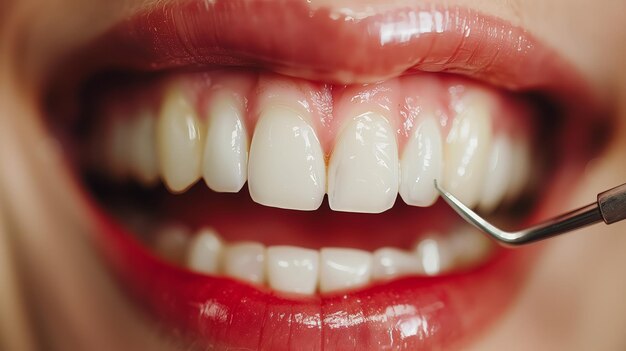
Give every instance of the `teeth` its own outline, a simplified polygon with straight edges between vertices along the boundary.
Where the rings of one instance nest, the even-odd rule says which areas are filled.
[[[512,175],[513,159],[514,161],[512,147],[508,137],[501,135],[495,139],[491,147],[489,159],[484,180],[482,195],[480,198],[480,209],[485,212],[491,212],[501,201],[505,195]]]
[[[221,261],[221,255],[223,247],[223,244],[221,239],[213,229],[203,229],[190,241],[187,256],[187,266],[194,271],[211,274],[219,273],[219,264]]]
[[[329,205],[333,210],[342,211],[377,213],[382,212],[392,207],[397,196],[399,178],[398,151],[394,132],[386,119],[381,115],[371,112],[357,116],[340,135],[330,160],[328,175],[328,185]]]
[[[442,236],[435,234],[433,234],[426,237],[416,244],[414,252],[417,256],[423,270],[426,275],[438,275],[451,269],[453,265],[453,259],[450,245]]]
[[[446,141],[445,150],[445,159],[444,188],[453,194],[469,207],[474,207],[478,202],[482,190],[484,171],[488,160],[491,135],[491,121],[488,101],[481,96],[475,95],[471,98],[467,98],[462,109],[454,119]]]
[[[145,108],[139,114],[133,121],[131,125],[130,138],[130,146],[128,151],[130,162],[130,172],[138,179],[146,185],[154,185],[158,179],[158,164],[156,152],[155,129],[155,116]]]
[[[257,284],[262,284],[265,280],[265,248],[262,244],[254,242],[243,242],[230,245],[225,249],[224,254],[223,270],[225,275],[230,277]]]
[[[240,103],[231,95],[224,93],[213,97],[209,105],[207,130],[202,167],[203,177],[206,183],[212,190],[220,192],[238,192],[246,182],[247,176],[248,146],[247,133],[244,122],[244,110]]]
[[[192,271],[213,275],[220,274],[254,284],[266,284],[273,290],[286,293],[310,295],[316,292],[326,293],[359,288],[367,285],[372,281],[384,282],[394,278],[411,275],[416,276],[434,276],[459,268],[475,266],[487,257],[493,249],[493,244],[487,237],[470,227],[461,227],[444,236],[433,233],[419,239],[412,251],[388,247],[379,249],[372,253],[362,250],[347,248],[324,248],[319,251],[295,246],[273,246],[266,248],[263,244],[256,242],[237,242],[229,245],[223,242],[219,234],[211,228],[202,229],[191,238],[183,227],[169,225],[158,232],[153,244],[156,252],[173,263],[183,264]]]
[[[443,169],[442,150],[442,140],[439,127],[433,116],[424,120],[417,126],[404,151],[400,165],[401,169],[401,173],[400,194],[405,202],[410,205],[421,206],[430,206],[436,201],[438,194],[433,185],[435,179],[441,179]]]
[[[187,244],[189,240],[189,236],[183,227],[173,226],[167,226],[158,232],[155,237],[154,246],[155,251],[162,257],[171,262],[180,263],[183,261],[187,247]]]
[[[493,248],[493,245],[488,237],[484,234],[479,232],[473,228],[465,227],[452,232],[448,240],[452,255],[453,255],[455,264],[461,266],[468,266],[476,263],[488,255]]]
[[[393,248],[382,248],[374,252],[373,257],[373,262],[372,275],[374,280],[384,280],[406,275],[418,274],[423,272],[419,258],[415,255],[405,251]]]
[[[172,86],[166,94],[160,111],[157,123],[157,148],[160,164],[160,170],[165,183],[172,192],[182,192],[200,178],[202,146],[201,142],[199,121],[193,105],[184,94],[181,88]]]
[[[319,251],[289,246],[274,246],[267,249],[267,275],[269,286],[276,290],[291,293],[312,294],[316,291],[318,279],[319,267]]]
[[[282,208],[305,210],[315,210],[321,205],[325,191],[326,181],[324,155],[316,135],[312,127],[308,124],[309,116],[305,116],[289,108],[280,106],[275,106],[271,108],[266,108],[262,111],[251,142],[248,177],[250,194],[254,201],[264,205]]]
[[[333,248],[323,248],[320,254],[320,291],[323,293],[349,289],[361,287],[366,285],[371,281],[372,259],[372,254],[365,251],[353,249]]]

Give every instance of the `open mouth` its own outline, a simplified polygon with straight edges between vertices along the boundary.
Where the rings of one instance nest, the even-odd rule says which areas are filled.
[[[547,215],[553,189],[571,186],[579,169],[598,151],[597,132],[608,123],[585,84],[561,59],[521,29],[463,8],[384,8],[355,11],[314,8],[298,3],[219,1],[212,3],[192,1],[144,9],[108,32],[62,71],[78,70],[78,88],[62,89],[80,107],[74,116],[59,118],[66,146],[100,230],[95,238],[124,289],[176,339],[214,349],[416,349],[461,346],[483,332],[515,299],[536,249],[503,250],[464,223],[437,198],[435,179],[466,204],[501,223],[519,225]]]

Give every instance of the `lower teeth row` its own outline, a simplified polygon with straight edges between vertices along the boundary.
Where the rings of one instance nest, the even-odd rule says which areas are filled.
[[[381,248],[373,252],[349,248],[324,248],[317,250],[293,246],[275,246],[265,247],[262,243],[252,241],[225,243],[217,232],[210,228],[202,229],[194,235],[190,235],[183,227],[167,226],[158,232],[153,243],[155,251],[162,257],[200,273],[214,275],[221,275],[257,285],[266,285],[279,292],[309,295],[319,292],[328,293],[364,287],[373,282],[378,282],[405,276],[431,276],[475,266],[487,258],[493,247],[492,242],[483,235],[472,228],[465,227],[460,228],[445,236],[436,233],[420,236],[411,250],[405,250],[389,247]]]

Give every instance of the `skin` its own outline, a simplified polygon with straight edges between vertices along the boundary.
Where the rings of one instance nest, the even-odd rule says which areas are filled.
[[[176,348],[150,327],[118,291],[96,256],[89,240],[90,228],[81,209],[58,147],[41,124],[41,112],[37,99],[51,66],[67,52],[96,36],[118,19],[147,3],[141,1],[67,0],[10,0],[0,2],[0,311],[0,350],[23,350],[138,349],[165,350]],[[597,226],[547,242],[519,297],[501,319],[483,335],[478,335],[473,350],[590,350],[626,349],[626,274],[626,240],[624,223],[611,226]],[[615,134],[605,151],[589,164],[572,194],[564,198],[558,207],[563,210],[586,204],[600,191],[625,182],[626,167],[623,161],[626,147],[626,23],[622,18],[626,10],[626,2],[618,0],[593,1],[589,0],[460,0],[447,3],[461,4],[504,19],[526,28],[540,40],[553,48],[578,68],[615,113]],[[352,0],[345,3],[356,7],[384,0]],[[313,0],[310,6],[339,5],[337,1]]]

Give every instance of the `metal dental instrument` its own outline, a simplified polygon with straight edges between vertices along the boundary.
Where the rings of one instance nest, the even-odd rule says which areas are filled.
[[[435,187],[447,203],[462,217],[471,224],[506,246],[518,246],[538,241],[562,234],[603,221],[607,224],[611,224],[626,219],[626,183],[598,194],[596,202],[519,231],[509,232],[500,229],[491,224],[466,206],[458,199],[440,187],[435,179]]]

